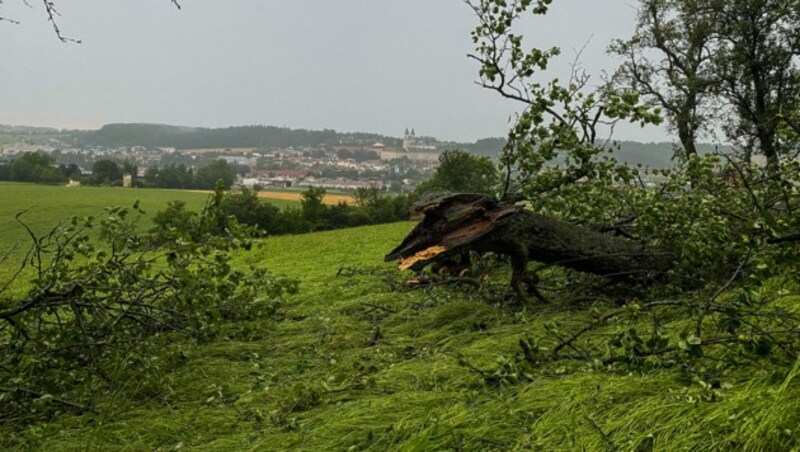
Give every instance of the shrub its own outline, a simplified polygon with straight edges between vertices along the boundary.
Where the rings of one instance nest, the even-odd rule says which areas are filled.
[[[136,232],[135,223],[139,208],[110,208],[101,219],[74,217],[69,224],[57,227],[42,237],[31,236],[34,243],[17,275],[31,267],[34,274],[25,291],[11,290],[13,279],[0,288],[0,418],[22,419],[61,412],[92,410],[92,395],[111,390],[122,380],[150,382],[150,391],[158,391],[165,364],[159,357],[169,356],[170,343],[188,340],[204,341],[218,334],[222,325],[232,320],[269,316],[275,313],[284,295],[296,291],[295,281],[273,277],[265,269],[238,270],[231,265],[231,251],[250,248],[252,230],[221,214],[222,192],[218,190],[203,213],[198,215],[187,213],[179,202],[171,204],[167,212],[180,213],[170,227],[155,241]],[[98,242],[91,239],[91,230],[100,233]],[[218,228],[225,219],[224,234]]]

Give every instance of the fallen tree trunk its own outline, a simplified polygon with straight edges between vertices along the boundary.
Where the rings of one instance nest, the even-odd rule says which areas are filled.
[[[635,241],[607,234],[585,227],[525,210],[519,206],[504,204],[484,195],[460,194],[443,198],[418,207],[424,218],[396,249],[385,256],[386,261],[399,260],[401,269],[413,268],[420,269],[433,262],[471,251],[500,253],[510,257],[513,271],[512,288],[521,295],[534,289],[531,275],[527,271],[527,263],[531,260],[604,276],[612,279],[634,281],[650,281],[672,269],[675,257],[672,253],[652,248]],[[528,291],[524,290],[523,284],[528,284]]]

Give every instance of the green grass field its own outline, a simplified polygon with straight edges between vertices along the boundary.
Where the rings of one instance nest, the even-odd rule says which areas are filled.
[[[181,190],[139,189],[124,189],[117,187],[74,187],[0,182],[0,253],[16,244],[21,247],[27,247],[29,241],[25,230],[14,218],[20,212],[27,211],[22,218],[36,234],[44,234],[61,221],[67,220],[73,216],[101,216],[104,212],[104,208],[114,206],[131,206],[138,200],[146,214],[142,226],[146,228],[150,226],[150,215],[166,207],[169,201],[178,200],[186,202],[188,209],[198,211],[202,209],[208,198],[207,194]],[[281,208],[298,204],[292,201],[268,200],[273,204]]]
[[[800,369],[778,376],[769,366],[748,368],[726,380],[724,389],[709,389],[677,369],[631,374],[600,371],[579,363],[544,364],[531,383],[497,387],[484,384],[480,375],[458,363],[461,355],[481,370],[498,368],[498,357],[514,355],[520,337],[541,337],[548,321],[580,326],[595,314],[560,304],[533,306],[521,312],[487,304],[470,292],[436,291],[393,292],[388,282],[401,278],[391,264],[382,264],[382,257],[413,227],[411,222],[267,239],[256,249],[238,257],[238,264],[262,264],[276,273],[301,278],[300,293],[289,300],[281,318],[231,325],[226,340],[184,348],[188,360],[167,376],[168,391],[161,400],[136,401],[127,396],[138,381],[120,381],[117,395],[95,401],[99,413],[32,426],[22,433],[0,432],[0,449],[45,450],[218,450],[298,450],[321,451],[352,450],[567,450],[710,450],[797,450],[800,421]],[[360,270],[337,276],[341,266]],[[598,302],[598,311],[610,308]]]

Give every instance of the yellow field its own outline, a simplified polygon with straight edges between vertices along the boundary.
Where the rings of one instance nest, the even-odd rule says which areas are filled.
[[[269,191],[258,191],[258,197],[264,199],[299,202],[303,193],[297,192]],[[347,204],[354,204],[355,202],[354,198],[350,195],[336,194],[326,194],[323,200],[324,203],[328,205],[335,205],[343,202]],[[199,190],[195,192],[206,193],[210,193],[210,191],[201,191]]]
[[[264,191],[257,194],[259,198],[271,199],[287,201],[300,201],[302,193],[294,192]],[[355,201],[353,197],[349,195],[335,194],[326,194],[323,200],[324,203],[330,205],[335,205],[343,202],[349,204],[353,204]]]

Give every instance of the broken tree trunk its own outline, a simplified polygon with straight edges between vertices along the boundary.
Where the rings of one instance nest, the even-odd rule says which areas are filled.
[[[471,251],[500,253],[510,257],[512,266],[512,288],[522,297],[525,292],[522,285],[527,284],[529,294],[536,287],[527,271],[527,263],[531,260],[599,275],[618,280],[647,281],[665,273],[672,268],[675,256],[671,253],[645,246],[640,243],[525,210],[519,206],[503,204],[488,196],[473,194],[457,194],[418,207],[424,218],[395,250],[386,255],[385,261],[400,260],[400,269],[420,269],[437,260]]]

